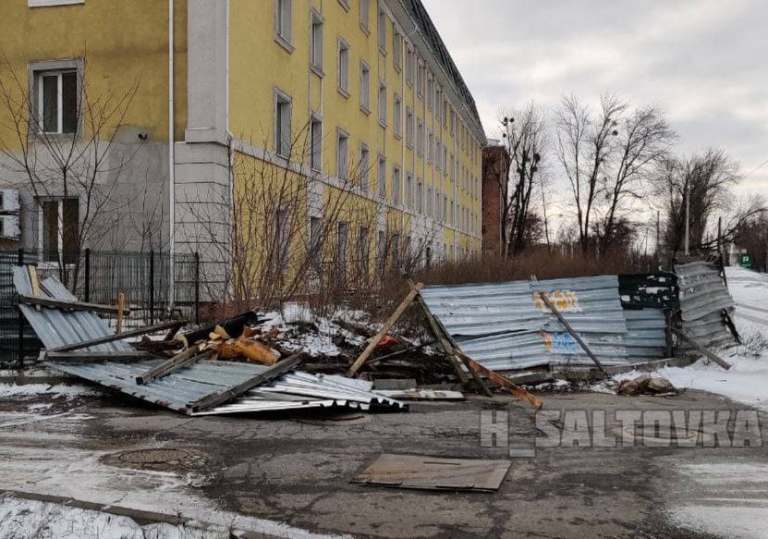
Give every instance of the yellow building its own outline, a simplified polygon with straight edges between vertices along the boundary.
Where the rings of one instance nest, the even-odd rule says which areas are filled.
[[[311,239],[313,226],[325,219],[338,190],[347,193],[334,225],[338,246],[363,236],[381,258],[383,241],[399,240],[399,248],[414,251],[420,262],[443,257],[455,258],[481,252],[481,150],[486,141],[473,99],[420,0],[131,0],[5,0],[0,25],[0,80],[13,89],[11,72],[28,92],[29,109],[40,129],[55,139],[88,138],[90,128],[79,95],[116,97],[135,92],[116,126],[115,149],[132,156],[114,191],[128,203],[111,213],[129,216],[136,229],[114,223],[86,240],[91,247],[108,237],[128,248],[137,244],[137,235],[153,231],[152,241],[179,251],[200,251],[209,281],[225,283],[232,265],[233,227],[244,229],[257,245],[273,233],[247,221],[237,205],[245,197],[270,196],[281,178],[307,199],[292,208]],[[83,204],[61,202],[63,195],[53,186],[42,196],[22,193],[21,242],[40,249],[67,249],[69,220],[83,219]],[[24,173],[7,166],[2,180],[23,190]],[[0,131],[0,144],[12,148],[15,136],[8,130]],[[351,216],[361,212],[371,218],[364,224]],[[147,206],[160,205],[153,215],[149,221]],[[169,38],[172,31],[174,55],[169,55]],[[278,238],[282,215],[275,219]]]

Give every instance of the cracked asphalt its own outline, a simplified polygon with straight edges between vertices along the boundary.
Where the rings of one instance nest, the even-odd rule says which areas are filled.
[[[474,398],[454,403],[414,403],[409,414],[338,415],[329,413],[273,414],[266,416],[185,417],[112,394],[64,399],[44,395],[7,399],[0,404],[0,484],[6,489],[58,495],[210,520],[227,514],[278,521],[311,533],[363,537],[669,537],[753,536],[696,524],[695,507],[712,507],[716,498],[724,515],[748,509],[747,518],[762,518],[754,507],[767,508],[768,480],[749,478],[733,479],[727,493],[695,479],[688,468],[693,462],[700,466],[741,465],[768,471],[768,456],[762,446],[701,448],[653,447],[598,448],[592,447],[537,447],[533,457],[509,458],[509,447],[482,447],[480,412],[493,409],[497,420],[507,414],[506,430],[512,447],[532,448],[545,434],[530,409],[506,397]],[[403,490],[349,483],[352,477],[383,452],[474,458],[508,458],[512,466],[498,493]],[[618,432],[613,415],[619,410],[729,410],[746,408],[709,393],[690,391],[672,398],[644,397],[631,398],[591,393],[540,394],[548,411],[579,410],[591,418],[593,410],[609,415],[608,432]],[[178,461],[112,465],[120,452],[159,448],[183,450]],[[563,427],[551,421],[546,432]],[[195,455],[185,462],[183,454]]]

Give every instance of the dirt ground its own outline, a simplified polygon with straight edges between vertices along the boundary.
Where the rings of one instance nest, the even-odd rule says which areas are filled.
[[[768,514],[768,455],[763,447],[722,448],[633,447],[627,448],[535,447],[535,456],[510,458],[509,448],[481,446],[481,410],[507,412],[510,443],[515,448],[532,449],[545,435],[530,409],[503,396],[492,399],[472,397],[462,403],[413,403],[409,414],[302,414],[238,417],[187,417],[112,395],[21,395],[0,399],[0,490],[51,495],[225,523],[244,529],[260,530],[266,536],[348,535],[358,537],[760,537],[752,521],[765,522]],[[510,472],[497,493],[482,493],[404,490],[350,483],[351,478],[383,452],[453,457],[509,458]],[[620,410],[742,410],[746,408],[709,393],[690,391],[675,397],[625,397],[592,393],[541,394],[547,411],[572,410],[612,414]],[[545,430],[562,429],[564,425],[553,420]],[[269,527],[270,522],[286,523],[292,528]],[[608,431],[616,432],[617,424],[609,420]]]

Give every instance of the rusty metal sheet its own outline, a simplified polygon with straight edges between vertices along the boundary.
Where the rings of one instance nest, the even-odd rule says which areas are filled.
[[[491,492],[498,490],[508,471],[511,463],[505,460],[492,460],[436,457],[420,455],[392,454],[384,454],[380,455],[373,463],[355,477],[351,482],[409,489],[448,490]]]

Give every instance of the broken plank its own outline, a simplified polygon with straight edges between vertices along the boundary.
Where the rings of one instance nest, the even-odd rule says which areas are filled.
[[[475,372],[479,375],[485,376],[492,383],[507,391],[520,400],[524,400],[531,404],[535,409],[539,409],[543,406],[543,402],[523,388],[518,386],[502,375],[481,365],[469,357],[463,352],[457,349],[457,353],[462,359],[470,370]]]
[[[383,337],[387,334],[409,306],[413,303],[423,285],[419,283],[412,288],[401,303],[387,320],[380,331],[375,336],[349,369],[346,376],[353,377],[366,361],[372,353]]]
[[[20,295],[19,298],[20,303],[58,309],[71,310],[86,311],[105,314],[115,314],[120,312],[119,308],[115,306],[104,305],[80,302],[76,302],[60,300],[49,298],[33,296]],[[123,314],[130,314],[130,309],[124,308]]]
[[[198,346],[194,346],[182,351],[166,361],[155,367],[136,377],[136,383],[141,385],[150,383],[179,369],[190,365],[201,360],[210,358],[213,354],[213,350],[201,351]]]
[[[218,393],[204,397],[192,403],[189,407],[191,412],[198,412],[206,410],[227,402],[258,386],[281,376],[293,370],[305,359],[306,355],[303,351],[289,357],[284,360],[279,362],[257,375],[240,384]]]
[[[708,350],[702,345],[684,332],[674,327],[672,331],[684,341],[691,345],[696,350],[719,365],[726,370],[731,369],[731,364],[722,359],[712,352]]]
[[[119,335],[112,335],[66,345],[50,349],[48,352],[66,352],[117,341],[169,329],[176,326],[180,327],[185,323],[182,321],[171,321],[144,327],[133,330],[127,331]]]
[[[604,367],[595,355],[570,324],[555,306],[549,299],[546,292],[542,291],[537,292],[545,304],[552,312],[585,352],[602,372],[607,375]]]

